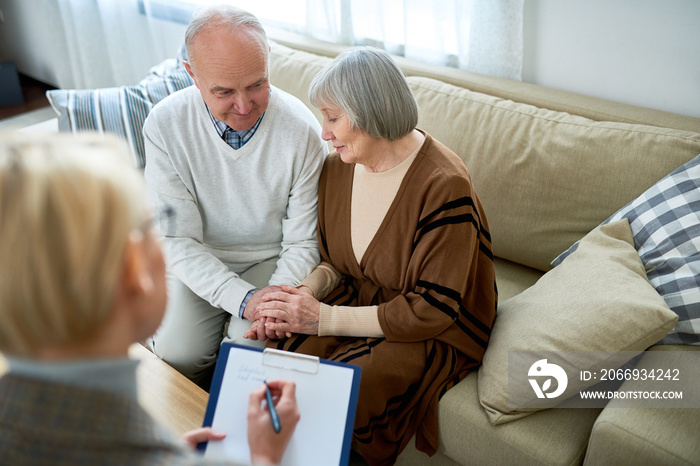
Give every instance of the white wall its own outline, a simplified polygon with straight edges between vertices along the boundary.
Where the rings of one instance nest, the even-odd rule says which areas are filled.
[[[700,117],[700,0],[525,0],[523,81],[636,105]],[[6,22],[0,23],[0,56],[15,61],[21,72],[54,85],[65,87],[65,78],[59,70],[65,63],[65,47],[56,28],[58,22],[56,0],[0,0]],[[148,23],[134,8],[134,16],[129,25],[132,43],[135,36],[158,38],[159,45],[156,50],[140,50],[142,57],[134,56],[132,66],[134,76],[143,76],[150,65],[170,56],[182,39],[185,26],[158,20]]]
[[[700,117],[700,0],[525,0],[523,81],[631,104]]]

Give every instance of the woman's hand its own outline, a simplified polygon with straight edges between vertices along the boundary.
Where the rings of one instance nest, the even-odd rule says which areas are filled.
[[[266,326],[267,322],[277,323],[277,319],[265,317],[260,317],[258,320],[254,321],[250,328],[243,336],[244,338],[252,340],[258,340],[262,341],[268,339],[280,339],[285,337],[291,337],[291,332],[276,331]]]
[[[199,443],[211,441],[219,441],[225,438],[227,434],[223,433],[214,431],[211,427],[203,427],[187,432],[183,435],[183,439],[192,449],[196,449],[196,448]]]
[[[277,434],[273,428],[269,409],[263,403],[266,398],[266,388],[263,384],[255,391],[250,394],[248,410],[248,440],[252,463],[273,464],[279,464],[281,460],[292,435],[300,418],[295,392],[296,387],[294,382],[281,380],[267,382],[273,398],[274,405],[280,419],[281,429]]]
[[[283,285],[280,291],[267,293],[262,299],[262,303],[257,305],[257,310],[262,317],[277,319],[277,323],[269,320],[264,324],[266,328],[278,332],[287,332],[317,335],[320,311],[320,302],[314,298],[311,290],[306,287],[299,289]]]

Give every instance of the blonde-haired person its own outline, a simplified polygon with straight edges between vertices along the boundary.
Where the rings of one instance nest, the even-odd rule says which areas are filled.
[[[127,358],[129,346],[150,336],[160,324],[166,305],[165,266],[160,244],[151,227],[152,216],[145,201],[145,186],[141,175],[129,165],[127,147],[119,140],[94,136],[52,135],[48,138],[8,133],[0,137],[0,348],[8,361],[9,371],[0,378],[0,464],[64,465],[85,464],[204,464],[204,460],[190,448],[200,441],[222,439],[225,434],[202,428],[186,434],[183,442],[161,427],[138,405],[136,390],[136,362]],[[279,399],[277,407],[287,430],[277,435],[272,428],[267,410],[260,408],[265,386],[250,395],[248,436],[253,462],[278,463],[299,418],[292,382],[277,381],[273,387]]]

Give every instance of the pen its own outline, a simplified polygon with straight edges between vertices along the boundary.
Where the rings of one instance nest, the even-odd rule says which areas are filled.
[[[281,425],[280,421],[279,416],[274,406],[270,389],[266,381],[264,381],[266,388],[266,396],[268,408],[270,412],[273,427],[276,433],[279,433],[281,429]]]

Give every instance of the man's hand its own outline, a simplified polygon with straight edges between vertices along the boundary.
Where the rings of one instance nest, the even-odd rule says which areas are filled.
[[[266,398],[266,388],[263,384],[255,391],[250,394],[248,410],[248,440],[252,463],[273,464],[279,464],[299,420],[300,416],[295,395],[296,384],[290,381],[276,380],[267,382],[273,397],[273,402],[280,419],[281,429],[277,434],[273,428],[269,409],[262,403]]]
[[[258,306],[261,318],[268,318],[268,322],[264,324],[267,329],[279,332],[289,332],[312,335],[317,335],[318,331],[320,312],[320,302],[314,298],[310,289],[299,289],[282,285],[281,290],[266,294],[263,298],[263,303]],[[272,322],[273,317],[278,322]]]
[[[260,318],[258,309],[256,309],[258,304],[260,304],[264,295],[271,292],[279,291],[282,289],[278,286],[271,285],[266,287],[259,290],[253,294],[247,303],[243,313],[243,317],[248,320],[252,322],[256,321]]]
[[[247,303],[243,313],[243,317],[248,320],[253,322],[251,328],[243,335],[246,339],[262,341],[268,339],[280,339],[284,337],[286,333],[272,330],[265,325],[268,322],[277,322],[277,319],[261,318],[257,307],[262,301],[263,296],[271,292],[280,291],[281,287],[271,285],[259,290],[253,294]]]

